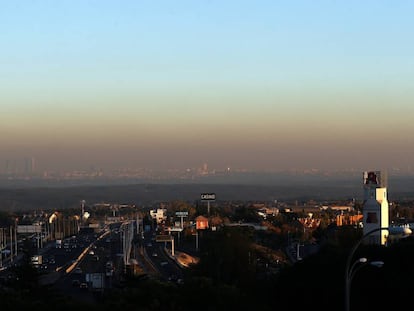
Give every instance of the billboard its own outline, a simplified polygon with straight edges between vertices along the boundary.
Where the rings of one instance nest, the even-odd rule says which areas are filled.
[[[202,193],[201,196],[201,200],[204,201],[213,201],[217,198],[216,197],[215,193]]]

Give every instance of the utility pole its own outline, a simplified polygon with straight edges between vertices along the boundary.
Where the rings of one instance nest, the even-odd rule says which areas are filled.
[[[199,246],[198,245],[199,241],[198,240],[198,231],[196,228],[196,250],[198,251]]]
[[[3,245],[4,241],[3,236],[3,228],[0,228],[0,268],[3,267],[3,252],[2,254],[3,249]]]
[[[80,218],[81,222],[81,227],[83,227],[84,210],[85,202],[86,202],[85,200],[81,200],[81,220]]]
[[[17,235],[17,219],[15,219],[15,228],[14,232],[15,246],[15,256],[17,257],[18,250]]]
[[[13,229],[11,225],[10,228],[10,262],[13,262],[13,233],[12,229]]]

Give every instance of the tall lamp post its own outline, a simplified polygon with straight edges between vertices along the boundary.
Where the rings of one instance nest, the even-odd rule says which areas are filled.
[[[375,232],[380,231],[387,230],[391,234],[402,234],[406,236],[410,235],[412,232],[409,228],[405,227],[379,227],[381,228],[376,228],[368,232],[361,237],[353,247],[348,257],[346,262],[345,277],[345,311],[350,311],[350,287],[351,281],[355,273],[358,269],[357,264],[364,263],[368,262],[366,258],[358,258],[353,264],[352,261],[353,257],[357,249],[366,237],[370,235]],[[370,264],[380,267],[379,266],[383,266],[383,262],[377,261]]]
[[[351,283],[354,276],[358,270],[367,265],[371,265],[379,268],[383,266],[385,262],[381,261],[374,261],[370,262],[367,258],[364,257],[356,259],[347,271],[346,280],[346,311],[350,311],[350,301]]]

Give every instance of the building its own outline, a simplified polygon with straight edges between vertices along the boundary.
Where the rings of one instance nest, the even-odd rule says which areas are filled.
[[[157,208],[159,209],[151,210],[150,211],[150,216],[154,219],[156,220],[157,224],[159,224],[165,221],[166,221],[167,217],[167,209],[163,208]]]
[[[363,202],[363,231],[364,235],[373,230],[390,226],[389,225],[389,206],[387,198],[387,182],[386,173],[379,171],[364,171],[363,176],[364,199]],[[378,230],[367,237],[366,240],[369,244],[378,244],[385,245],[388,237],[388,230]]]

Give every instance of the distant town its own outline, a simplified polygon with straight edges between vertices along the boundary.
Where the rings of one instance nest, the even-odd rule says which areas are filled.
[[[256,307],[262,310],[273,310],[278,307],[290,310],[302,310],[307,306],[308,300],[294,301],[296,295],[314,297],[322,294],[326,305],[319,310],[330,310],[333,304],[347,310],[363,310],[357,306],[371,300],[356,289],[350,297],[351,286],[357,289],[377,277],[376,286],[383,290],[398,276],[399,287],[388,287],[389,297],[395,297],[401,288],[408,290],[414,272],[411,268],[414,220],[413,201],[388,200],[388,174],[384,171],[364,171],[355,186],[363,191],[363,199],[316,200],[297,197],[291,192],[292,200],[226,200],[223,188],[213,184],[198,185],[189,192],[189,184],[175,185],[114,186],[50,188],[18,189],[1,189],[0,194],[0,206],[6,208],[0,214],[0,289],[13,295],[0,296],[7,310],[13,306],[26,307],[33,304],[45,306],[51,303],[65,307],[87,307],[91,310],[109,310],[113,307],[131,308],[137,304],[145,310],[190,310],[197,301],[204,301],[206,307],[200,310],[242,309]],[[226,185],[239,197],[263,191],[260,187]],[[368,264],[382,267],[386,261],[383,271],[374,275]],[[149,193],[148,202],[142,204],[142,198]],[[141,299],[136,296],[151,287]],[[354,274],[364,267],[352,284]],[[309,194],[316,198],[315,188]],[[397,261],[405,257],[405,262]]]

